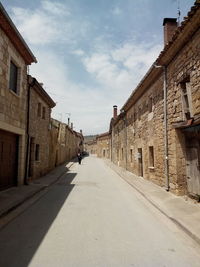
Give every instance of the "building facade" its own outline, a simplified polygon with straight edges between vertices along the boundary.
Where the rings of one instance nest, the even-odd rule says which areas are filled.
[[[0,190],[19,184],[23,184],[25,175],[26,136],[27,108],[27,66],[36,61],[36,59],[19,33],[10,19],[2,5],[0,3],[0,156],[1,160],[0,169]]]
[[[73,130],[73,126],[71,123],[71,127],[68,125],[54,119],[51,119],[51,125],[49,133],[49,168],[52,169],[59,165],[76,157],[78,152],[83,152],[83,143],[84,137],[83,139],[82,131],[79,133]]]
[[[97,136],[96,140],[97,144],[97,156],[101,158],[110,158],[110,133],[108,132],[105,133]]]
[[[85,142],[84,146],[84,150],[90,154],[92,155],[96,155],[97,153],[97,142],[95,137],[95,140],[93,140]]]
[[[128,99],[121,109],[119,116],[117,113],[117,107],[114,106],[113,117],[110,124],[110,146],[111,150],[110,157],[115,164],[149,180],[177,194],[188,194],[196,197],[200,197],[200,89],[200,5],[197,1],[180,26],[177,25],[176,19],[166,18],[163,23],[164,29],[164,48],[147,73]]]
[[[34,78],[28,75],[28,110],[27,115],[28,113],[27,126],[27,146],[26,165],[27,169],[26,174],[26,178],[29,180],[37,178],[45,174],[49,171],[49,156],[50,152],[49,149],[49,142],[48,144],[49,137],[51,114],[51,109],[56,105],[49,95],[45,91],[40,83]]]

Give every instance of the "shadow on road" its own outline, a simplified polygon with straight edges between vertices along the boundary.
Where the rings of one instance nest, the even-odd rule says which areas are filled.
[[[77,173],[66,173],[56,184],[51,187],[47,194],[42,197],[19,216],[0,231],[0,249],[1,253],[0,260],[0,266],[5,267],[15,266],[16,267],[27,267],[44,238],[66,200],[75,185],[71,184]],[[48,256],[48,250],[45,255]]]

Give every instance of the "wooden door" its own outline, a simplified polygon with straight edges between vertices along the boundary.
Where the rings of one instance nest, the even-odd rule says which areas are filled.
[[[142,148],[138,148],[138,172],[139,176],[142,176],[143,178],[143,161],[142,152]]]
[[[0,190],[4,190],[5,189],[13,186],[17,184],[17,174],[18,154],[18,135],[16,135],[12,133],[6,131],[0,130]]]
[[[187,180],[188,192],[193,195],[200,195],[200,141],[197,137],[193,137],[191,138],[187,138],[186,141],[186,166]]]

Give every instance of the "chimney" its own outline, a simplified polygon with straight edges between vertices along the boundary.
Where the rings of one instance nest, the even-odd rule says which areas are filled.
[[[177,19],[175,18],[164,18],[163,22],[164,30],[164,46],[166,46],[172,39],[172,37],[174,33],[177,28],[178,24],[177,26]]]
[[[71,128],[73,131],[73,123],[71,123]]]
[[[80,134],[82,135],[82,130],[80,130]]]
[[[116,119],[117,117],[117,106],[115,104],[113,107],[113,118]]]
[[[68,118],[68,126],[70,126],[70,118]]]

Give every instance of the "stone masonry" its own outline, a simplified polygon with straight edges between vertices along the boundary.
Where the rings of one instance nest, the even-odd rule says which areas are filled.
[[[6,168],[3,163],[1,164],[1,168],[5,168],[0,170],[0,180],[10,179],[14,179],[16,184],[22,184],[24,180],[25,159],[26,125],[27,103],[27,66],[36,61],[36,60],[26,44],[23,40],[8,16],[2,5],[0,3],[0,130],[3,131],[0,135],[0,141],[5,152],[1,151],[5,161],[10,161],[10,167],[16,162],[17,166],[17,170],[9,174],[9,178],[5,176]],[[11,77],[10,72],[12,62],[17,70],[16,77],[16,89],[14,92],[10,87],[10,81]],[[6,152],[9,146],[13,149],[17,146],[17,157],[14,161],[14,155],[8,158]],[[6,133],[13,136],[13,141],[6,141]],[[7,185],[9,187],[9,181]]]
[[[115,164],[149,180],[177,194],[187,194],[195,196],[200,196],[200,171],[199,167],[200,159],[200,56],[200,4],[196,1],[188,15],[178,28],[175,19],[165,19],[164,27],[167,27],[168,22],[173,24],[165,30],[165,47],[147,73],[128,99],[122,108],[119,115],[116,114],[116,106],[114,106],[113,118],[110,123],[110,158]],[[97,151],[102,150],[101,143],[97,141]],[[171,32],[173,27],[174,33]]]

